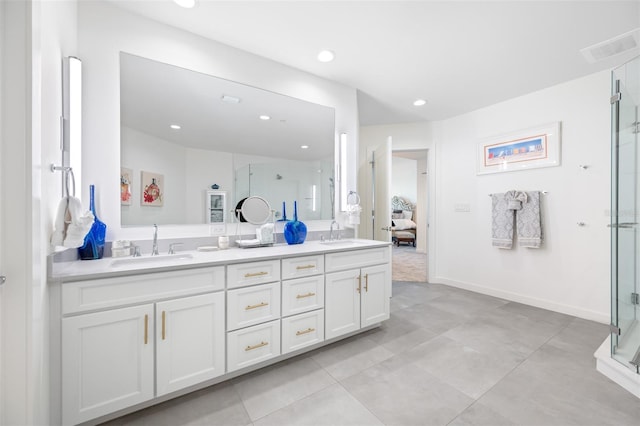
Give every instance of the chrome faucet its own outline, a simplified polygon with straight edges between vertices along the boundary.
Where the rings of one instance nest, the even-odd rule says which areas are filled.
[[[332,241],[334,240],[333,234],[334,224],[336,225],[338,233],[338,238],[336,239],[340,239],[340,226],[334,219],[331,223],[330,228],[329,240]]]
[[[159,255],[158,245],[157,238],[157,231],[158,229],[157,224],[153,224],[154,228],[153,243],[152,250],[151,254],[152,256]]]

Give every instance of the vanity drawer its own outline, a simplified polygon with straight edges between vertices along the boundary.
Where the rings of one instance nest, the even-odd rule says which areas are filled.
[[[280,320],[276,320],[271,322],[227,333],[227,372],[234,371],[267,360],[276,356],[280,355]]]
[[[324,255],[316,255],[314,256],[308,256],[292,258],[287,258],[282,260],[282,279],[286,279],[310,276],[324,273]]]
[[[324,275],[315,276],[282,281],[282,315],[283,317],[310,311],[324,307]]]
[[[283,319],[282,322],[282,353],[288,353],[324,341],[324,309],[306,313]]]
[[[254,262],[228,265],[227,270],[227,288],[233,288],[257,284],[272,282],[280,280],[280,260],[274,260],[270,261]]]
[[[172,298],[198,294],[224,289],[224,266],[215,267],[127,276],[66,283],[61,285],[62,299],[62,314],[69,314],[120,306],[166,298]]]
[[[386,263],[390,263],[391,259],[390,246],[376,248],[330,253],[325,255],[325,272],[331,272],[380,264]]]
[[[231,290],[227,291],[227,330],[233,330],[273,320],[280,317],[280,282],[276,283],[271,283]]]

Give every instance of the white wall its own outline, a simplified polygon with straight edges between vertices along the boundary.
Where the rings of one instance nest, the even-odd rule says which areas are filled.
[[[55,210],[61,194],[61,178],[59,173],[53,174],[48,169],[49,164],[61,162],[59,118],[62,113],[62,56],[76,55],[76,1],[64,2],[2,2],[3,13],[2,94],[2,242],[3,272],[8,278],[2,292],[2,364],[0,368],[2,392],[0,424],[48,424],[49,418],[48,292],[46,277],[46,255],[50,252],[49,241]]]
[[[414,204],[417,202],[417,160],[394,156],[392,159],[392,173],[391,192],[392,196],[398,196],[406,199]]]
[[[607,227],[610,198],[610,140],[609,71],[588,76],[438,123],[435,135],[438,147],[437,169],[436,222],[435,231],[437,255],[434,282],[442,282],[602,322],[609,322],[609,232]],[[476,176],[476,144],[479,139],[554,121],[562,121],[561,166],[487,175]],[[491,247],[491,204],[489,194],[512,189],[547,190],[549,195],[543,196],[544,243],[542,249],[523,249],[502,250]],[[455,203],[470,204],[470,213],[454,212]],[[588,170],[582,170],[578,165],[589,165]],[[577,226],[578,221],[586,223],[584,227]]]
[[[429,239],[429,281],[444,283],[606,323],[609,319],[610,263],[609,254],[610,154],[610,107],[608,102],[610,86],[610,72],[604,71],[440,122],[362,127],[361,134],[359,177],[364,186],[360,191],[368,204],[368,165],[365,153],[367,146],[376,146],[388,136],[393,138],[393,149],[428,149]],[[476,175],[476,145],[480,139],[555,121],[562,121],[562,166],[480,176]],[[550,192],[543,199],[544,243],[541,249],[498,250],[491,246],[491,204],[488,194],[511,189],[545,190]],[[470,204],[470,213],[454,212],[454,204]],[[359,232],[366,233],[370,225],[365,225]],[[589,165],[588,170],[582,170],[578,165]],[[577,222],[585,222],[585,227],[578,227]]]
[[[336,112],[336,134],[346,132],[352,140],[357,140],[358,130],[357,103],[355,90],[288,67],[283,65],[126,12],[111,5],[99,2],[79,2],[79,54],[84,66],[83,167],[83,195],[86,200],[88,183],[94,183],[99,196],[97,204],[101,206],[98,214],[107,225],[107,239],[123,238],[130,239],[150,239],[149,228],[120,228],[120,216],[118,175],[119,171],[119,52],[122,51],[258,87],[335,108]],[[208,232],[208,226],[165,227],[163,234],[166,238],[193,236],[203,236],[202,232]],[[350,188],[355,187],[355,169],[349,172]],[[351,144],[349,153],[352,160],[357,156],[355,144]],[[308,224],[311,231],[315,224]]]

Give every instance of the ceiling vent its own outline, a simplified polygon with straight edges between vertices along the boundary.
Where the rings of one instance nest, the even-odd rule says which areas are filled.
[[[616,55],[634,50],[638,50],[640,46],[640,28],[639,28],[602,42],[596,44],[581,50],[581,52],[589,63],[594,63],[599,61]]]

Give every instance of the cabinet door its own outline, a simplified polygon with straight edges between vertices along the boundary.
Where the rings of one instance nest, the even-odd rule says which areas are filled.
[[[326,274],[325,281],[325,336],[326,340],[360,329],[360,294],[361,288],[360,269],[348,271]]]
[[[213,378],[224,374],[225,349],[224,292],[206,294],[156,303],[157,397]]]
[[[361,297],[361,327],[365,327],[389,319],[390,315],[390,301],[391,273],[389,264],[375,266],[361,269],[362,284]]]
[[[62,398],[63,424],[76,424],[154,398],[154,339],[153,304],[144,305],[87,314],[62,319]]]

